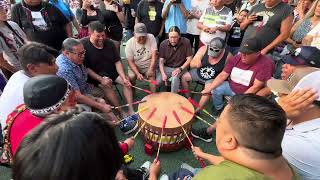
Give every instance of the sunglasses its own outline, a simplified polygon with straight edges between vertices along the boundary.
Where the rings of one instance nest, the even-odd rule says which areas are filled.
[[[212,51],[216,52],[217,53],[221,51],[221,49],[214,47],[209,47],[209,50]]]

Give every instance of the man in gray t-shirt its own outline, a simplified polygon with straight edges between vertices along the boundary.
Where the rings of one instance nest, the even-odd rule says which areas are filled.
[[[264,48],[261,50],[261,54],[266,54],[273,50],[276,46],[289,37],[290,32],[292,25],[292,21],[293,17],[292,12],[292,8],[288,5],[284,3],[280,0],[270,0],[263,3],[259,4],[253,7],[249,13],[249,16],[241,24],[241,29],[246,29],[243,40],[255,37],[260,40]]]

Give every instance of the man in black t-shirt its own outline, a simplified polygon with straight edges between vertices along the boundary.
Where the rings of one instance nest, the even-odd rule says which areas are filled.
[[[90,36],[81,40],[83,44],[86,51],[84,65],[86,66],[90,78],[88,79],[90,83],[103,89],[105,95],[112,105],[116,106],[120,105],[116,94],[112,86],[114,82],[123,85],[123,92],[129,106],[129,113],[133,115],[134,111],[132,104],[132,93],[131,84],[129,80],[124,71],[120,56],[113,42],[107,39],[104,30],[105,26],[98,21],[94,21],[89,24],[89,32]],[[122,115],[124,115],[122,111],[119,110]]]
[[[40,0],[23,0],[22,2],[15,5],[12,9],[12,21],[16,22],[24,31],[30,41],[34,41],[45,44],[59,50],[61,49],[62,43],[67,37],[73,35],[67,27],[70,21],[63,15],[59,9],[48,3]]]
[[[139,4],[140,0],[130,0],[130,3],[128,4],[124,4],[125,21],[124,23],[126,31],[127,31],[126,38],[129,39],[132,37],[133,37],[133,29],[134,29],[136,13],[138,4]]]
[[[164,23],[161,15],[162,11],[163,5],[159,0],[141,0],[139,4],[138,5],[136,16],[136,22],[139,22],[145,24],[147,28],[148,32],[148,33],[153,34],[156,39],[158,44],[159,44],[159,38],[160,40],[164,29]]]
[[[248,16],[240,25],[241,30],[245,29],[245,33],[242,41],[256,37],[261,43],[264,48],[261,50],[261,54],[264,55],[271,53],[274,48],[289,37],[291,28],[292,28],[293,16],[292,8],[287,4],[279,0],[269,0],[257,5],[252,8]]]

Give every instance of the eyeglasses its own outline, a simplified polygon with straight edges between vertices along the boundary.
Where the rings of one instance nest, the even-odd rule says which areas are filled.
[[[75,54],[79,57],[81,57],[85,55],[86,51],[85,49],[84,51],[80,52],[76,52],[70,51],[70,53]]]

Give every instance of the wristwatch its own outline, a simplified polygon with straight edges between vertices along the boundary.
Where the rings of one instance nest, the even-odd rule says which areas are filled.
[[[178,68],[180,69],[178,70],[183,71],[183,68],[181,67]]]

